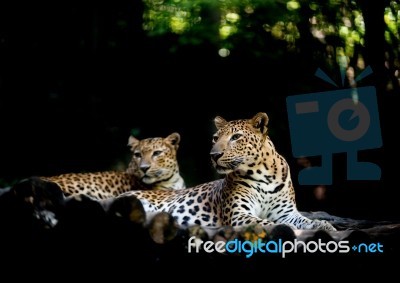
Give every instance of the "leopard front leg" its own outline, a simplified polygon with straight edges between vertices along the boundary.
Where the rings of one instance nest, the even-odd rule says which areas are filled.
[[[234,215],[226,225],[229,225],[235,228],[235,230],[240,229],[243,227],[256,224],[259,224],[263,226],[273,225],[277,224],[272,221],[267,219],[263,219],[251,214],[247,213],[241,213]],[[298,229],[297,226],[290,222],[281,223],[287,225],[291,228],[294,229]]]
[[[297,211],[296,211],[283,218],[277,220],[278,223],[285,224],[290,224],[296,228],[294,229],[306,229],[304,230],[320,229],[330,231],[336,231],[336,229],[332,224],[325,220],[310,219],[302,215]]]
[[[314,229],[320,229],[330,231],[337,231],[337,229],[329,222],[325,220],[321,220],[315,219],[316,220],[311,220],[313,224]]]

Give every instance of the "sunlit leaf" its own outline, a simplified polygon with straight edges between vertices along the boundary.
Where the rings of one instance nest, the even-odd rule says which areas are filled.
[[[287,4],[287,9],[290,11],[296,10],[300,8],[300,3],[296,1],[292,0],[290,1],[288,1]]]

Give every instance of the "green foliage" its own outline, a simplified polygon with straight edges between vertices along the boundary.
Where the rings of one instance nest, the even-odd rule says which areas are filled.
[[[387,29],[385,33],[385,37],[386,41],[390,44],[399,44],[400,36],[399,37],[400,21],[400,4],[395,1],[391,1],[390,5],[389,6],[385,8],[384,20],[387,27]]]
[[[181,46],[199,46],[210,45],[220,57],[231,57],[239,53],[258,58],[264,57],[278,59],[283,55],[309,52],[310,44],[314,44],[314,55],[326,61],[323,63],[332,68],[338,68],[338,61],[342,62],[340,67],[359,69],[365,68],[363,49],[365,48],[365,19],[359,1],[337,0],[322,0],[318,1],[292,0],[286,1],[262,0],[144,0],[145,7],[143,28],[150,37],[164,37],[175,35],[175,40],[170,41],[170,52],[179,52]],[[387,43],[392,46],[392,62],[399,62],[398,46],[399,48],[400,9],[399,1],[390,1],[382,16],[386,25],[385,38]],[[397,69],[392,71],[398,75],[400,66],[395,64]]]

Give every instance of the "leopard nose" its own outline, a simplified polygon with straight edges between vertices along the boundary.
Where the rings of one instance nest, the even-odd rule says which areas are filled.
[[[150,165],[146,164],[142,164],[141,166],[140,164],[140,168],[145,174],[147,172],[150,167]]]
[[[212,159],[213,159],[216,163],[221,156],[222,158],[223,153],[219,152],[211,152],[210,154]]]

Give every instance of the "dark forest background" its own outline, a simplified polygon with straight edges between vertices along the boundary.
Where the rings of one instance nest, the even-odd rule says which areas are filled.
[[[335,0],[313,1],[227,0],[223,1],[189,0],[134,0],[98,3],[93,1],[13,4],[2,2],[0,8],[0,187],[10,186],[20,179],[34,175],[52,175],[70,172],[88,172],[124,168],[131,156],[126,144],[131,133],[141,138],[168,135],[173,132],[180,132],[182,140],[178,155],[182,174],[190,186],[217,178],[208,156],[214,131],[213,118],[218,114],[227,119],[249,118],[258,112],[267,112],[270,118],[270,135],[277,148],[291,165],[300,210],[322,210],[345,217],[391,220],[400,218],[398,202],[398,146],[395,138],[399,90],[400,1],[355,1]],[[360,159],[377,163],[383,169],[380,181],[347,181],[346,176],[346,153],[334,155],[334,183],[328,186],[302,186],[297,183],[297,175],[303,164],[292,155],[286,108],[286,97],[291,95],[334,90],[338,89],[313,75],[318,67],[340,85],[340,67],[351,68],[357,75],[370,65],[374,73],[359,82],[357,86],[376,86],[383,142],[382,148],[360,152]],[[319,163],[317,157],[306,161]],[[347,79],[343,87],[350,87]]]

